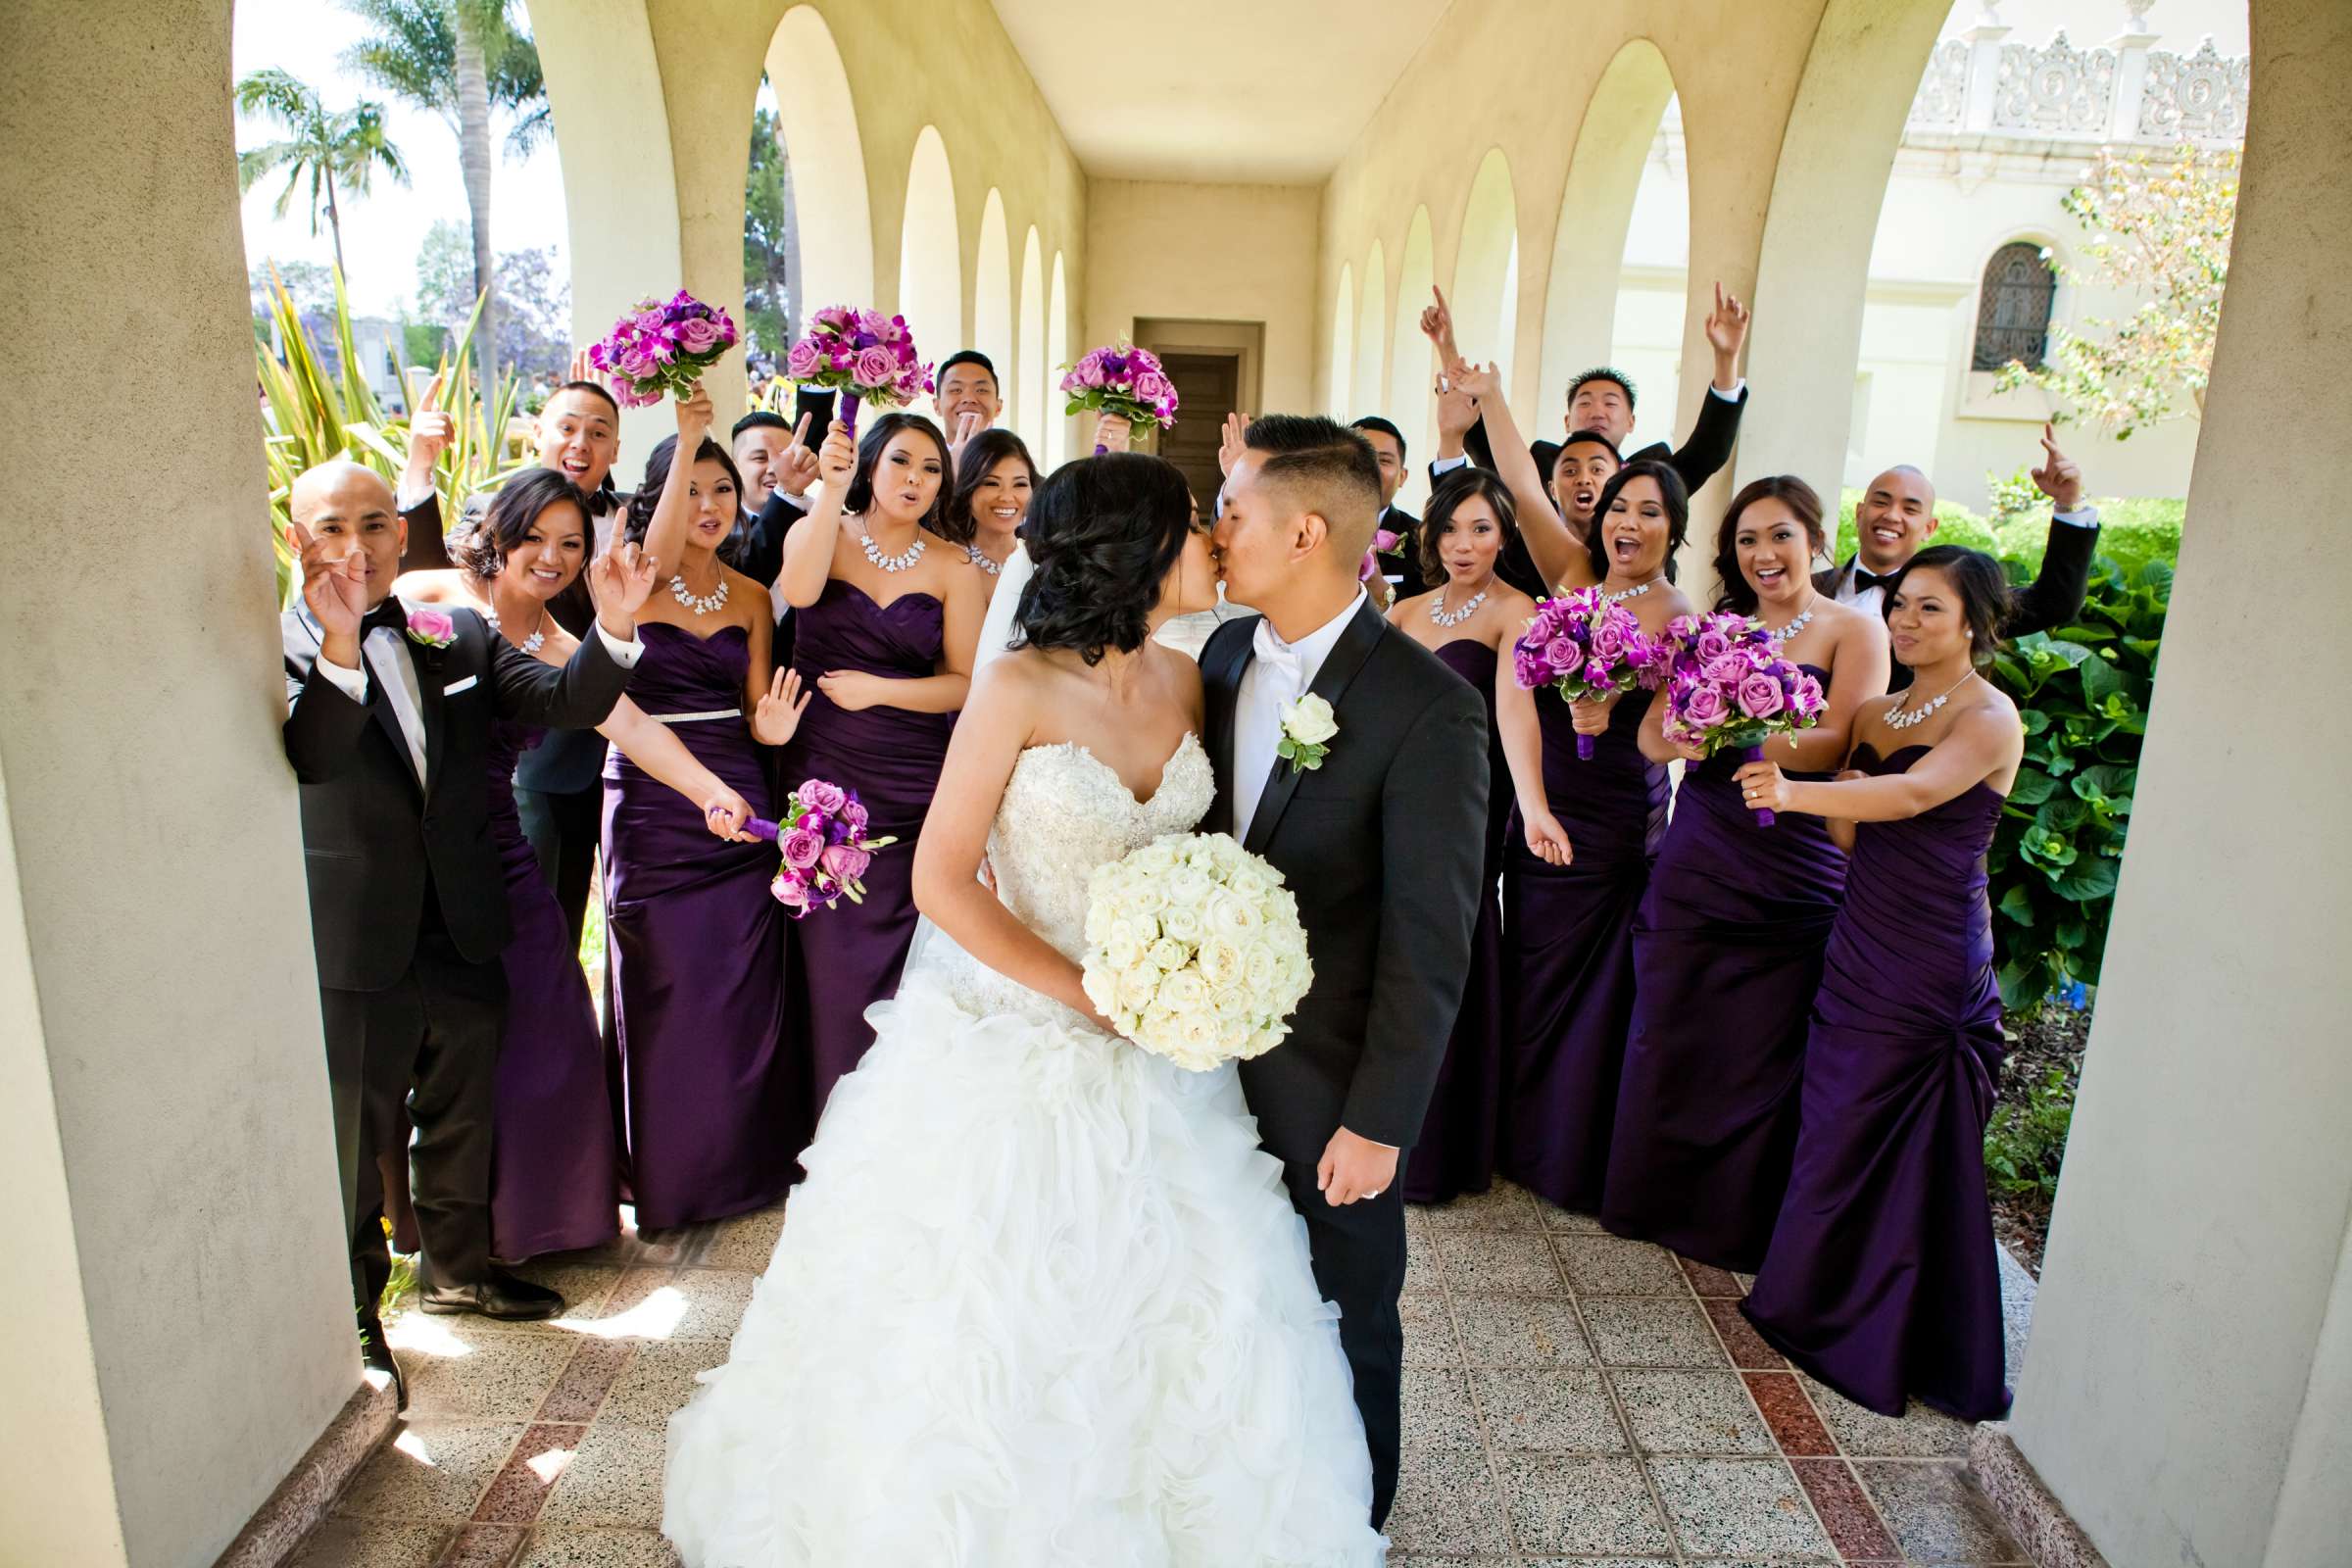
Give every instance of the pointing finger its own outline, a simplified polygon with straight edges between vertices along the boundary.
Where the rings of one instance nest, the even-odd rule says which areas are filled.
[[[806,445],[806,437],[812,416],[811,412],[804,411],[793,431],[792,445]]]
[[[419,406],[419,412],[436,412],[444,389],[446,372],[437,372],[431,380],[422,396]]]

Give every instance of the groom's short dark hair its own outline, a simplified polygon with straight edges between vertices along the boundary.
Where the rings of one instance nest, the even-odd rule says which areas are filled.
[[[1293,493],[1302,510],[1322,515],[1344,553],[1353,558],[1369,547],[1382,504],[1380,468],[1373,447],[1360,433],[1322,416],[1268,415],[1254,419],[1244,434],[1247,447],[1264,456],[1258,470],[1261,477]]]

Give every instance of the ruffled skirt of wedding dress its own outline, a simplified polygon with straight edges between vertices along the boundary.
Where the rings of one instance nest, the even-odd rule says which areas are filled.
[[[1232,1068],[1191,1074],[1097,1031],[1078,1016],[987,971],[937,935],[896,999],[870,1009],[877,1044],[833,1092],[775,1253],[721,1366],[671,1423],[663,1526],[691,1568],[1150,1568],[1379,1564],[1386,1547],[1370,1525],[1370,1464],[1335,1320],[1311,1281],[1304,1230],[1254,1132]]]

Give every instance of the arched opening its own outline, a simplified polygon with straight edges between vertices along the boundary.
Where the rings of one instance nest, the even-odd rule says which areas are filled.
[[[814,7],[803,4],[787,12],[779,22],[765,56],[768,80],[789,85],[776,95],[776,116],[790,172],[790,199],[800,262],[800,298],[793,302],[793,321],[805,319],[808,308],[832,304],[872,304],[877,283],[867,184],[856,106],[843,62],[828,25]]]
[[[1429,212],[1425,205],[1416,209],[1409,224],[1399,262],[1397,301],[1393,328],[1388,416],[1407,435],[1409,448],[1418,455],[1434,452],[1435,415],[1430,385],[1435,355],[1420,331],[1420,314],[1434,284],[1434,249]],[[1415,512],[1427,492],[1426,466],[1412,461],[1398,503]]]
[[[1675,87],[1663,54],[1645,39],[1626,43],[1605,69],[1583,117],[1563,192],[1548,279],[1539,384],[1521,425],[1532,433],[1553,436],[1564,411],[1565,386],[1580,370],[1623,357],[1616,344],[1621,275],[1647,156],[1656,139]],[[1673,418],[1672,387],[1643,385],[1637,403],[1639,440],[1648,439],[1649,424]],[[1673,231],[1655,242],[1687,255],[1688,216],[1668,203],[1652,203],[1665,211],[1644,214],[1644,221],[1670,221]],[[1679,346],[1680,305],[1675,303],[1675,341]]]
[[[1020,285],[1017,364],[1004,367],[1017,404],[1014,427],[1034,448],[1046,426],[1047,391],[1041,369],[1046,363],[1045,282],[1039,234],[1035,225],[1029,225],[1024,242]]]
[[[1515,199],[1507,160],[1499,148],[1491,148],[1480,163],[1466,203],[1449,296],[1457,340],[1464,354],[1497,365],[1505,388],[1512,387],[1517,312],[1517,224]]]
[[[1355,315],[1352,266],[1343,264],[1330,330],[1331,356],[1325,402],[1334,416],[1344,420],[1351,416],[1348,407],[1351,395],[1353,349],[1351,327]]]
[[[1382,242],[1376,238],[1372,244],[1363,274],[1357,320],[1350,326],[1355,335],[1355,369],[1350,417],[1387,412],[1383,407],[1387,386],[1386,364],[1388,306],[1385,256]]]
[[[1070,320],[1063,254],[1057,250],[1054,257],[1047,320],[1047,354],[1037,372],[1037,384],[1044,403],[1042,427],[1045,437],[1044,466],[1051,470],[1068,457],[1070,420],[1063,413],[1058,385],[1062,366],[1070,360]]]
[[[1014,330],[1008,235],[1002,195],[992,186],[985,199],[975,265],[971,345],[987,355],[998,368],[999,395],[1004,394],[1013,366]]]
[[[936,363],[964,344],[959,231],[956,211],[953,175],[945,146],[936,126],[926,125],[917,136],[908,173],[901,234],[897,312],[905,317],[923,361]]]

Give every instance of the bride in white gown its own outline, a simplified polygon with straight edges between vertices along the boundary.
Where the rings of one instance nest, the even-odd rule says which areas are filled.
[[[1193,829],[1213,799],[1197,665],[1147,636],[1159,619],[1214,602],[1213,570],[1178,472],[1152,457],[1117,455],[1064,467],[1039,490],[1031,514],[1036,572],[1021,616],[1031,646],[990,664],[961,716],[914,865],[917,900],[940,928],[873,1019],[877,1043],[831,1096],[774,1255],[722,1365],[671,1423],[663,1526],[691,1568],[1123,1567],[1379,1564],[1386,1545],[1370,1526],[1370,1463],[1331,1308],[1313,1286],[1304,1229],[1256,1135],[1232,1067],[1188,1073],[1107,1033],[1078,985],[1087,878],[1092,869],[1164,834]],[[997,891],[975,880],[984,850]]]

